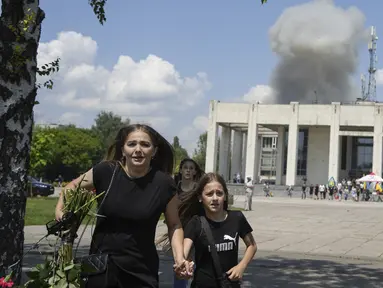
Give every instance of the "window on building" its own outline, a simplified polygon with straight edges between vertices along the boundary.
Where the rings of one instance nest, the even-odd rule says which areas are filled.
[[[276,167],[276,152],[272,151],[263,151],[261,157],[261,167]]]
[[[353,148],[352,159],[352,171],[350,171],[350,176],[357,177],[361,176],[364,174],[370,173],[372,168],[373,152],[373,137],[353,137],[352,144]]]
[[[261,176],[276,176],[276,171],[274,170],[261,170],[260,175]]]
[[[347,162],[347,136],[341,136],[341,168],[342,170],[346,170]]]
[[[307,174],[307,164],[308,144],[308,129],[299,129],[299,138],[298,147],[297,160],[298,158],[297,165],[297,175],[302,176],[306,176]]]
[[[277,148],[277,137],[272,137],[272,148],[275,149]]]
[[[275,149],[271,150],[261,151],[260,172],[260,176],[275,176],[276,174],[276,168],[277,150]]]
[[[298,147],[297,156],[297,175],[302,176],[307,176],[307,164],[308,142],[308,129],[306,128],[302,128],[300,129],[299,130]],[[287,167],[288,142],[288,131],[286,128],[285,141],[285,145],[284,150],[285,148],[284,159],[284,175],[286,175]]]
[[[262,137],[262,148],[272,148],[272,138],[274,137]]]

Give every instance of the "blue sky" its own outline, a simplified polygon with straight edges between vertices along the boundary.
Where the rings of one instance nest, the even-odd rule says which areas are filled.
[[[213,99],[224,101],[238,101],[253,87],[261,84],[268,85],[271,72],[278,61],[271,51],[268,30],[287,7],[308,2],[299,0],[270,0],[267,5],[261,6],[259,0],[227,1],[170,1],[166,0],[156,1],[140,1],[110,0],[106,7],[107,21],[103,27],[99,24],[86,0],[41,0],[41,6],[46,13],[46,18],[43,23],[41,42],[46,43],[58,38],[58,32],[73,31],[92,38],[97,44],[98,49],[91,65],[99,65],[108,70],[112,70],[120,55],[130,56],[136,63],[152,54],[172,64],[182,77],[195,77],[198,72],[205,72],[210,86],[202,88],[198,100],[180,112],[164,111],[161,116],[170,118],[156,128],[169,138],[180,133],[182,143],[191,150],[203,128],[208,112],[208,100]],[[92,123],[96,110],[82,112],[81,107],[62,107],[53,101],[57,97],[61,97],[57,90],[41,92],[40,98],[49,97],[51,101],[42,104],[37,110],[37,120],[49,122],[71,121],[81,126],[88,126]],[[338,0],[334,2],[342,7],[357,6],[366,16],[366,26],[373,25],[377,26],[377,31],[383,31],[383,19],[380,14],[383,8],[383,1]],[[358,81],[360,73],[367,70],[368,62],[368,52],[364,46],[360,54],[360,65],[354,81]],[[67,117],[60,118],[62,113],[66,113]],[[173,102],[171,97],[165,101]],[[382,54],[378,49],[378,56]]]

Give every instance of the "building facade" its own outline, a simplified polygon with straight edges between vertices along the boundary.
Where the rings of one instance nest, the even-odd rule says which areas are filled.
[[[218,166],[218,172],[228,180],[232,179],[234,174],[239,173],[244,177],[251,176],[258,182],[265,181],[275,182],[280,185],[298,185],[305,181],[312,184],[327,183],[328,179],[332,177],[336,180],[351,178],[356,178],[370,172],[382,175],[382,146],[383,104],[370,102],[359,102],[352,104],[343,104],[336,102],[327,105],[317,104],[301,104],[297,102],[278,105],[238,103],[222,103],[218,101],[210,101],[206,162],[206,172],[215,171]],[[220,134],[219,160],[218,158],[218,138]]]

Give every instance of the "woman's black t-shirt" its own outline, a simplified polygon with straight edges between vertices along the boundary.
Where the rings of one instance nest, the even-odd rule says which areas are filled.
[[[247,220],[241,211],[228,211],[227,218],[221,222],[215,222],[207,218],[210,225],[215,242],[218,254],[220,259],[222,271],[226,272],[238,264],[238,251],[239,237],[243,238],[249,233],[253,231]],[[194,216],[187,225],[184,231],[184,237],[192,240],[195,248],[196,269],[192,285],[192,287],[217,287],[215,272],[212,259],[208,247],[208,242],[206,237],[202,230],[199,216]]]
[[[99,217],[96,226],[91,249],[91,253],[97,253],[101,251],[110,255],[111,261],[120,269],[119,276],[123,284],[124,275],[138,279],[147,287],[157,287],[159,262],[158,256],[154,242],[156,227],[161,215],[166,209],[168,203],[176,193],[176,187],[172,178],[168,175],[160,171],[152,170],[145,176],[138,178],[130,178],[120,165],[105,161],[100,163],[93,168],[93,181],[97,194],[107,191],[116,165],[117,169],[109,192],[98,214],[106,216],[107,217]],[[99,205],[102,200],[103,195],[99,199]]]

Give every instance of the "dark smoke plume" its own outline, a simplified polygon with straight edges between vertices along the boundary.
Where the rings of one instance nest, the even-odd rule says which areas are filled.
[[[272,50],[279,56],[279,62],[272,75],[271,84],[276,94],[276,102],[281,104],[296,101],[303,103],[311,103],[316,100],[320,103],[329,103],[333,101],[340,101],[345,102],[354,100],[360,96],[360,86],[352,78],[355,74],[358,64],[358,53],[362,44],[366,44],[366,29],[364,25],[365,18],[362,12],[354,6],[347,9],[335,6],[332,0],[317,0],[302,5],[291,7],[285,10],[276,22],[270,29],[269,33]]]

